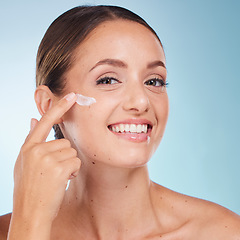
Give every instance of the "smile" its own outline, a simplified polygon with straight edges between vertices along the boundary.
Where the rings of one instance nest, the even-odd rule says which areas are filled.
[[[152,124],[148,122],[144,121],[131,121],[129,122],[112,124],[108,126],[108,129],[114,134],[121,138],[123,138],[126,140],[132,141],[135,142],[143,142],[147,141],[150,135],[152,128]],[[136,123],[131,123],[134,122]]]
[[[109,128],[110,130],[117,133],[147,133],[148,129],[148,124],[120,124],[116,125],[112,125],[114,126],[110,125]]]

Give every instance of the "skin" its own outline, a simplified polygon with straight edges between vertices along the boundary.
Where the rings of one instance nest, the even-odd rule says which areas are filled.
[[[74,92],[93,97],[98,101],[89,107],[81,107],[75,103],[76,96],[69,97],[56,96],[45,86],[38,87],[35,96],[38,109],[43,116],[40,121],[32,120],[31,131],[22,148],[16,163],[15,172],[14,204],[8,239],[28,240],[63,239],[165,239],[210,239],[214,240],[229,239],[235,240],[240,239],[240,220],[239,216],[224,208],[212,203],[177,193],[150,181],[146,164],[160,143],[167,122],[168,112],[168,96],[165,88],[147,84],[148,80],[157,78],[166,81],[165,59],[163,50],[155,36],[143,26],[133,22],[118,20],[104,23],[97,27],[77,49],[74,64],[66,76],[67,82],[64,94]],[[124,121],[137,121],[149,121],[152,125],[150,140],[138,141],[120,136],[110,131],[108,126]],[[59,124],[66,139],[45,142],[47,136],[54,123]],[[7,215],[0,218],[0,233],[6,238],[11,215]],[[117,79],[108,84],[95,84],[99,79],[106,76]],[[102,64],[96,64],[104,59],[114,59],[119,61],[106,61]],[[72,179],[69,188],[65,191],[68,179]],[[157,61],[158,64],[149,68],[149,64]]]

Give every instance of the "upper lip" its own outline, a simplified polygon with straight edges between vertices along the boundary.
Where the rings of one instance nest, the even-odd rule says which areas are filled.
[[[144,119],[124,119],[126,120],[119,121],[115,123],[110,124],[107,126],[112,126],[120,124],[137,124],[135,125],[142,124],[146,124],[150,126],[151,128],[153,125],[153,124],[150,120]]]

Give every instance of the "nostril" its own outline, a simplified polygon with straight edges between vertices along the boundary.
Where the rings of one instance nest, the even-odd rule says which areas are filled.
[[[139,111],[139,109],[137,108],[133,108],[135,107],[131,108],[128,110]]]

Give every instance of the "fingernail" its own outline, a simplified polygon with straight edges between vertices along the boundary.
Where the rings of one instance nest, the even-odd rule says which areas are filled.
[[[71,92],[72,93],[67,94],[64,98],[68,101],[70,101],[75,97],[75,93]]]

